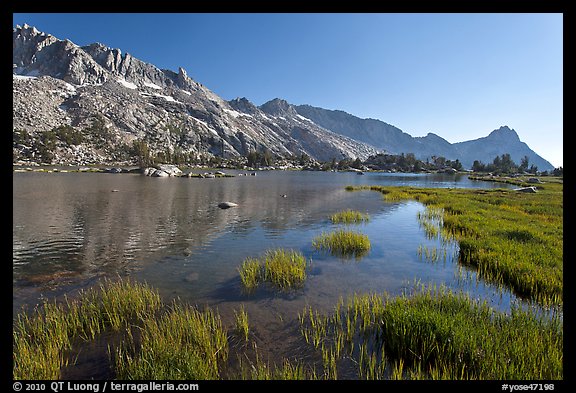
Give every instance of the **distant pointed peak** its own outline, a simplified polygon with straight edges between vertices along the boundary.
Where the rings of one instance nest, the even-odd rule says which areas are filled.
[[[505,125],[491,132],[487,137],[502,139],[510,140],[519,141],[519,137],[517,133],[514,129],[509,128],[509,127]]]
[[[275,98],[258,107],[266,113],[273,116],[277,116],[287,114],[292,114],[296,115],[297,113],[294,107],[285,100],[279,98]]]

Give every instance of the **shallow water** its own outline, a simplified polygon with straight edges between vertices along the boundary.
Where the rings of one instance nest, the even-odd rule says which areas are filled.
[[[135,174],[68,173],[13,173],[13,308],[16,312],[24,305],[36,304],[40,298],[73,294],[77,289],[91,286],[104,277],[128,277],[147,282],[158,290],[167,303],[176,298],[192,304],[216,306],[226,323],[232,324],[234,311],[244,304],[260,347],[271,356],[280,356],[294,349],[297,333],[297,315],[308,304],[328,314],[339,299],[355,293],[385,292],[396,295],[413,286],[415,282],[441,284],[486,300],[496,308],[507,310],[515,297],[508,292],[477,280],[476,275],[458,266],[453,257],[457,252],[457,244],[443,244],[441,239],[428,239],[416,216],[425,209],[419,202],[384,202],[380,193],[370,191],[350,192],[344,190],[345,185],[406,185],[428,187],[492,188],[507,186],[496,183],[471,181],[462,175],[422,175],[370,173],[360,176],[354,173],[296,172],[258,172],[256,176],[211,179],[153,178]],[[303,289],[281,293],[264,286],[249,296],[241,290],[237,268],[246,257],[259,257],[269,248],[291,248],[302,252],[312,263]],[[342,226],[330,223],[329,214],[349,208],[370,214],[370,222],[350,227],[368,235],[372,245],[370,252],[358,260],[335,257],[312,248],[312,239],[320,234]],[[439,251],[439,260],[432,262],[418,252],[419,248]],[[223,201],[236,202],[238,207],[222,210],[216,205]],[[243,172],[229,171],[237,175]]]

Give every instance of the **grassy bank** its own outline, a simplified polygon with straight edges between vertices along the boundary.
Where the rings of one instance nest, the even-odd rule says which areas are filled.
[[[340,375],[356,379],[561,379],[563,375],[563,337],[562,318],[555,314],[546,316],[515,308],[508,314],[496,311],[466,295],[452,293],[443,288],[422,287],[409,294],[394,298],[383,295],[355,295],[336,304],[332,315],[324,315],[308,306],[298,317],[303,344],[308,343],[316,356],[303,348],[300,357],[288,359],[278,353],[278,363],[263,362],[257,347],[258,338],[250,334],[249,317],[242,306],[230,326],[226,326],[217,310],[206,308],[202,310],[176,301],[169,305],[162,304],[155,290],[145,285],[128,282],[103,284],[99,289],[82,292],[76,300],[60,303],[46,302],[28,315],[21,313],[13,330],[13,379],[24,380],[59,379],[61,368],[75,364],[71,349],[81,343],[97,340],[104,334],[115,333],[120,339],[109,343],[109,364],[114,373],[112,378],[131,380],[200,379],[338,379]],[[232,336],[239,338],[234,347],[229,343]],[[236,362],[230,356],[231,350],[236,356]]]
[[[538,185],[536,193],[524,193],[506,189],[492,189],[488,190],[393,187],[346,187],[350,191],[366,189],[381,192],[387,201],[395,201],[413,199],[422,203],[436,215],[441,211],[441,220],[436,220],[439,224],[438,234],[447,239],[453,239],[459,241],[459,263],[474,267],[483,279],[505,285],[521,296],[534,300],[545,305],[563,303],[563,183],[549,181]],[[433,233],[434,229],[427,229],[427,233]]]
[[[326,316],[307,308],[300,315],[301,332],[307,342],[322,352],[324,377],[335,378],[347,359],[352,359],[359,379],[516,379],[520,380],[563,379],[563,335],[562,320],[557,315],[550,318],[541,316],[529,311],[515,309],[509,314],[495,311],[485,304],[471,299],[466,295],[452,293],[443,288],[422,288],[409,296],[390,298],[385,295],[356,295],[337,304],[332,315]]]

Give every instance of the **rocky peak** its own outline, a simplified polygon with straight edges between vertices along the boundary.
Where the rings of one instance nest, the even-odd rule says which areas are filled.
[[[285,100],[278,98],[269,101],[265,103],[259,107],[264,113],[274,116],[280,116],[289,115],[294,116],[298,115],[294,107]]]
[[[510,129],[508,126],[502,126],[498,129],[493,131],[489,134],[487,138],[504,142],[519,142],[520,140],[518,135],[514,129]]]
[[[19,26],[13,29],[13,62],[16,67],[25,67],[35,62],[36,60],[36,54],[44,48],[59,40],[57,38],[48,34],[41,33],[35,28],[24,24],[23,28]]]
[[[190,87],[194,85],[194,81],[189,77],[185,69],[181,67],[179,67],[178,73],[176,76],[175,81],[177,85],[178,86],[185,89]]]
[[[255,114],[259,111],[257,107],[245,97],[241,97],[243,98],[236,98],[230,101],[228,101],[229,104],[233,109],[243,113],[251,114]]]

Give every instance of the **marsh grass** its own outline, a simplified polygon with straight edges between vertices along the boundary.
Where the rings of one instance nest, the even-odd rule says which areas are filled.
[[[127,281],[106,281],[97,289],[81,291],[77,299],[71,300],[66,298],[64,302],[45,301],[30,313],[23,311],[17,315],[13,328],[13,379],[59,379],[60,370],[69,364],[67,353],[76,339],[85,340],[93,339],[107,329],[117,331],[140,319],[153,314],[159,310],[161,303],[158,293],[146,285]]]
[[[331,316],[321,316],[307,308],[300,316],[301,332],[309,337],[318,336],[322,353],[325,376],[337,375],[338,368],[344,358],[349,357],[356,366],[358,378],[366,379],[563,379],[563,336],[562,319],[558,314],[544,315],[514,307],[509,314],[493,310],[484,303],[471,299],[466,295],[453,293],[442,287],[420,287],[411,294],[393,298],[386,295],[354,295],[348,299],[345,306],[340,301]],[[326,324],[319,324],[317,320],[327,320]],[[343,342],[344,349],[338,351]]]
[[[261,282],[268,282],[280,289],[284,290],[302,287],[307,275],[306,272],[308,266],[308,262],[302,253],[294,250],[286,250],[281,248],[266,251],[265,255],[260,259],[249,258],[245,259],[238,269],[243,288],[249,292],[254,290]]]
[[[280,365],[272,364],[263,360],[259,354],[256,346],[254,344],[255,360],[251,361],[245,353],[244,355],[247,360],[243,362],[242,357],[239,357],[240,373],[239,379],[246,380],[318,380],[315,368],[305,366],[302,362],[298,361],[293,362],[288,359],[284,358]]]
[[[343,257],[354,257],[358,259],[366,255],[369,251],[371,247],[370,241],[367,235],[358,232],[341,229],[328,233],[324,233],[314,238],[312,244],[315,249],[322,250],[328,250],[333,255]]]
[[[369,222],[370,218],[368,214],[353,210],[349,209],[332,214],[330,217],[331,222],[337,224],[341,223],[346,224],[357,224]]]
[[[236,330],[239,336],[243,338],[246,343],[249,339],[249,331],[250,333],[249,325],[248,316],[244,308],[244,305],[242,305],[239,311],[234,310]]]
[[[118,347],[115,352],[114,363],[118,379],[149,380],[180,379],[202,379],[206,380],[219,379],[221,371],[221,365],[227,360],[228,352],[227,330],[223,327],[219,314],[208,308],[203,311],[174,302],[170,310],[159,318],[149,318],[145,320],[139,335],[139,340],[132,338]]]
[[[538,184],[538,193],[521,193],[506,189],[494,189],[486,190],[367,186],[346,188],[351,191],[362,190],[372,190],[380,192],[388,202],[413,199],[425,204],[427,210],[418,217],[429,237],[440,237],[445,241],[457,241],[459,245],[458,261],[462,264],[474,268],[482,279],[506,286],[522,297],[536,301],[543,305],[563,305],[563,183],[549,178],[544,184]],[[515,184],[523,184],[521,180],[514,180]]]
[[[261,263],[258,259],[250,258],[246,258],[238,269],[240,275],[240,279],[244,289],[249,292],[255,290],[262,280],[263,276]]]

